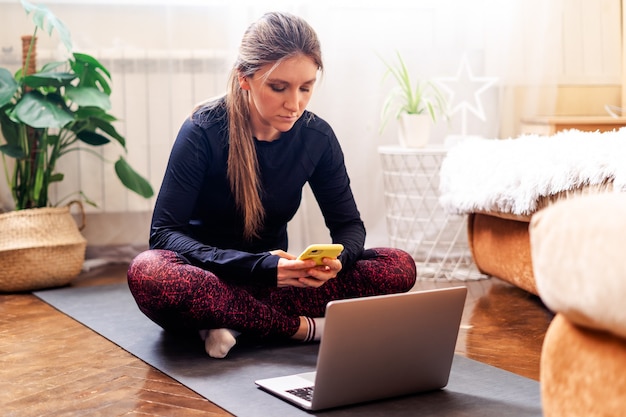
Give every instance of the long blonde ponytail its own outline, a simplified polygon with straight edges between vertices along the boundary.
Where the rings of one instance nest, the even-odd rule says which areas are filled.
[[[237,75],[234,70],[229,81],[231,90],[226,99],[227,110],[229,115],[229,142],[228,165],[228,179],[238,208],[244,218],[244,238],[251,239],[258,236],[258,231],[262,225],[265,212],[260,196],[261,190],[255,146],[250,124],[248,99],[247,101],[247,91],[240,89]]]
[[[239,85],[239,76],[252,77],[263,65],[276,64],[287,58],[300,54],[310,57],[317,64],[319,69],[323,69],[319,40],[311,26],[301,18],[287,13],[273,12],[264,15],[247,29],[241,42],[238,58],[230,74],[229,89],[226,99],[229,129],[228,179],[237,207],[244,219],[244,238],[249,240],[258,237],[263,224],[265,212],[261,199],[262,192],[255,146],[250,121],[250,113],[247,92]]]

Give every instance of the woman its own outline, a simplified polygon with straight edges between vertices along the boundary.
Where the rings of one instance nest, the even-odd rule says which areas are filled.
[[[268,13],[247,29],[241,44],[238,59],[232,70],[227,95],[199,106],[181,128],[173,147],[153,214],[149,250],[137,256],[128,269],[128,282],[139,308],[151,319],[165,329],[173,331],[198,331],[205,340],[205,349],[211,357],[225,358],[240,334],[256,339],[283,338],[305,341],[319,340],[324,322],[325,305],[332,300],[408,291],[415,282],[416,272],[414,260],[404,251],[386,248],[364,250],[365,229],[352,194],[341,148],[330,125],[306,109],[318,74],[323,69],[319,41],[313,29],[302,19],[286,13]],[[326,258],[320,267],[311,260],[297,260],[295,255],[288,252],[287,224],[299,207],[303,185],[308,182],[320,207],[333,242],[343,244],[344,250],[337,259]]]

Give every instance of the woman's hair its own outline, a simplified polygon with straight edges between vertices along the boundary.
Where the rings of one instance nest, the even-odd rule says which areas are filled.
[[[312,27],[304,20],[288,13],[272,12],[264,15],[247,29],[241,42],[238,57],[231,71],[226,101],[229,123],[228,179],[238,208],[244,219],[244,238],[249,239],[257,237],[264,220],[265,211],[261,203],[261,190],[255,146],[252,134],[249,105],[247,93],[239,84],[239,76],[251,77],[263,66],[269,64],[277,65],[284,60],[297,55],[304,55],[311,58],[317,65],[319,69],[323,69],[320,44],[316,34]]]

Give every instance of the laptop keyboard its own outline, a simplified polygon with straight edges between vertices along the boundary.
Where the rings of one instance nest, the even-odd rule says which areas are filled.
[[[312,401],[314,387],[313,386],[309,386],[309,387],[287,390],[287,392],[298,397],[303,399],[307,401]]]

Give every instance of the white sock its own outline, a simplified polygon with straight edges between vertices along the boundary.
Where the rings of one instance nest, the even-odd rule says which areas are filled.
[[[240,333],[231,329],[219,328],[220,329],[201,330],[200,335],[205,341],[205,350],[208,355],[214,358],[224,358],[236,343],[236,338]]]
[[[325,318],[323,317],[313,318],[305,317],[308,325],[308,331],[306,336],[304,340],[305,342],[320,341],[322,336],[325,324]]]

